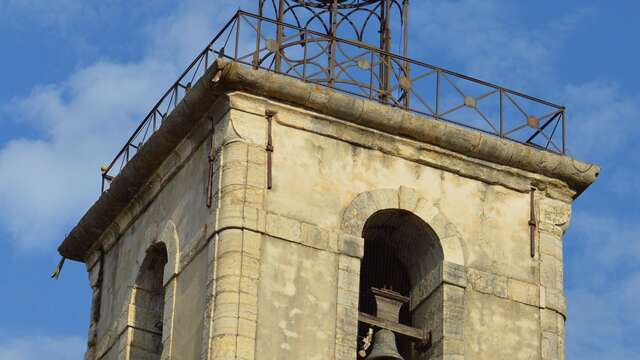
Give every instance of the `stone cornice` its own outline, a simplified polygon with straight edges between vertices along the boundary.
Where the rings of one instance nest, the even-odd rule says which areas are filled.
[[[217,65],[220,69],[220,84],[226,89],[240,90],[256,95],[274,99],[300,106],[359,125],[430,144],[471,157],[540,174],[563,181],[578,195],[594,182],[599,174],[600,168],[596,165],[585,163],[569,157],[538,149],[478,131],[457,126],[365,99],[341,93],[328,88],[308,83],[272,72],[252,69],[233,62],[218,60]]]
[[[565,182],[577,196],[595,180],[600,170],[598,166],[585,163],[570,158],[499,138],[480,132],[459,127],[368,100],[340,93],[333,90],[267,71],[251,69],[238,64],[219,59],[192,88],[166,119],[159,130],[146,142],[112,182],[110,187],[85,214],[59,247],[60,254],[73,260],[84,261],[90,248],[149,180],[162,163],[212,106],[220,95],[226,92],[239,90],[306,108],[362,126],[426,143],[471,157],[536,173]]]

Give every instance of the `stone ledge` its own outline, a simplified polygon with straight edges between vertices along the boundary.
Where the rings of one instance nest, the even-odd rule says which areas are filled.
[[[411,293],[410,304],[410,310],[413,311],[425,301],[436,290],[443,284],[447,284],[462,288],[467,288],[467,276],[465,273],[465,267],[460,265],[444,261],[439,264],[423,279],[416,285]]]
[[[466,271],[468,284],[470,288],[477,292],[502,298],[543,309],[547,309],[552,310],[566,318],[566,299],[562,290],[558,289],[550,289],[543,286],[522,281],[504,276],[486,272],[471,268],[467,268]]]
[[[192,88],[183,99],[162,123],[160,127],[139,150],[137,154],[132,158],[112,181],[109,189],[101,194],[99,198],[84,215],[58,248],[59,253],[66,258],[84,262],[88,251],[101,236],[106,228],[128,207],[133,206],[132,201],[147,184],[153,174],[170,158],[175,149],[182,151],[192,151],[192,146],[179,146],[210,109],[216,100],[215,85],[210,80],[216,70],[216,66],[212,66],[205,74]]]
[[[167,159],[177,163],[183,158],[180,153],[193,148],[192,144],[179,145],[220,96],[224,92],[239,90],[297,105],[361,126],[394,135],[415,140],[466,156],[543,175],[564,182],[578,195],[595,180],[600,170],[598,166],[583,163],[573,159],[449,124],[371,101],[351,96],[271,72],[251,69],[237,64],[218,59],[169,115],[160,128],[143,146],[112,182],[111,186],[86,213],[59,247],[60,254],[69,259],[85,261],[89,250],[125,208],[140,206],[131,202]],[[220,80],[214,83],[210,80],[219,75]],[[178,154],[171,154],[178,147]]]
[[[452,151],[480,159],[544,175],[564,181],[578,194],[587,188],[597,177],[600,170],[598,166],[580,162],[574,159],[503,139],[477,131],[466,129],[368,100],[352,96],[272,72],[251,69],[240,64],[219,59],[216,64],[221,70],[220,85],[226,89],[245,90],[256,95],[273,98],[298,105],[366,127],[432,144]]]

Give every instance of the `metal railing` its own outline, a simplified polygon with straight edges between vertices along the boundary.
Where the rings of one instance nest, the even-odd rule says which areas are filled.
[[[561,154],[566,154],[565,107],[461,74],[385,51],[362,42],[338,38],[239,10],[222,29],[196,57],[178,79],[164,94],[148,114],[110,164],[102,167],[102,191],[136,153],[199,78],[203,75],[216,57],[224,58],[256,68],[275,72],[356,96],[362,97],[444,121],[492,134],[496,136]]]

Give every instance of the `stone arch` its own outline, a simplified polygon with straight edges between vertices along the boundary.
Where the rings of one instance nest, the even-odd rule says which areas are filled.
[[[367,226],[369,221],[376,218],[379,214],[404,214],[425,226],[427,231],[417,230],[423,235],[414,236],[413,243],[422,239],[431,244],[430,249],[422,252],[426,254],[430,252],[436,256],[427,255],[423,264],[408,271],[414,273],[414,278],[410,282],[409,299],[409,308],[412,325],[431,335],[432,344],[426,354],[414,353],[413,358],[464,359],[464,337],[465,289],[466,285],[465,260],[460,235],[455,226],[440,210],[438,204],[424,199],[414,189],[403,187],[398,189],[381,189],[365,192],[358,195],[343,212],[341,231],[346,234],[361,239],[365,254],[366,250],[365,236],[370,242]],[[344,316],[338,311],[337,321],[341,324],[346,324],[345,328],[359,329],[357,320]],[[351,348],[342,355],[337,355],[336,359],[353,359],[357,349],[355,341]],[[348,295],[349,291],[359,293],[358,289],[338,289],[338,300]],[[351,258],[360,264],[360,258]],[[414,226],[405,222],[403,226]],[[356,278],[360,278],[359,271]]]
[[[160,360],[163,352],[163,335],[165,302],[164,271],[168,259],[166,246],[162,243],[156,243],[146,249],[144,259],[138,271],[131,293],[131,299],[129,308],[135,310],[129,313],[132,322],[129,326],[128,354],[130,358],[143,358],[153,360]]]
[[[462,244],[461,237],[454,224],[440,211],[438,204],[421,197],[415,189],[402,186],[398,189],[379,189],[361,193],[353,200],[345,210],[342,217],[341,230],[353,236],[361,237],[367,221],[374,213],[388,209],[400,209],[405,210],[417,216],[430,226],[440,241],[442,248],[445,262],[465,266],[465,261]]]
[[[159,227],[155,226],[150,227],[145,233],[142,239],[141,251],[137,254],[136,264],[139,270],[131,275],[134,277],[130,280],[129,303],[126,309],[127,317],[130,329],[135,329],[148,327],[148,320],[137,315],[137,287],[144,268],[148,264],[150,255],[158,249],[162,249],[166,262],[163,267],[161,282],[163,290],[162,307],[162,337],[161,342],[162,354],[162,358],[171,353],[171,345],[173,330],[173,314],[175,306],[175,298],[176,276],[180,270],[180,245],[176,225],[172,220],[168,220],[162,227],[160,231],[157,231]],[[134,351],[131,346],[135,344],[135,341],[129,345],[129,352]],[[150,326],[157,325],[155,323]],[[149,342],[149,339],[144,340]]]

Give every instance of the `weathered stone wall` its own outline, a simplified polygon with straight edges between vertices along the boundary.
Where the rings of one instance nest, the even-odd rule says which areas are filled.
[[[442,298],[444,317],[441,334],[430,354],[447,358],[559,359],[563,356],[562,340],[565,311],[562,284],[561,235],[568,221],[572,193],[555,180],[524,171],[484,162],[413,141],[362,128],[320,115],[240,93],[231,95],[231,117],[236,133],[247,143],[265,146],[267,134],[266,110],[276,111],[273,127],[273,188],[267,192],[262,210],[268,214],[264,231],[274,238],[263,239],[261,276],[258,297],[258,318],[257,359],[310,357],[330,351],[333,343],[324,340],[335,327],[335,359],[354,359],[359,262],[363,221],[377,210],[388,208],[404,208],[417,213],[435,230],[445,249],[445,260],[459,272],[452,285],[441,278],[444,290],[428,289],[422,299],[433,296]],[[535,205],[539,223],[536,233],[536,256],[530,257],[530,190],[536,186]],[[326,280],[320,283],[310,275],[297,277],[311,261],[321,268]],[[358,215],[350,214],[350,204],[362,194],[371,194],[373,204],[358,205]],[[334,296],[335,318],[324,317],[331,296]],[[335,283],[338,289],[337,295],[327,289],[317,295],[312,291]],[[301,317],[317,326],[313,334]],[[355,230],[349,220],[357,216],[365,217],[356,221]],[[316,314],[324,314],[323,321],[312,320]],[[292,244],[279,244],[284,240]]]
[[[88,359],[114,359],[137,358],[130,348],[135,334],[143,334],[136,325],[136,311],[132,289],[146,253],[152,244],[160,242],[165,244],[168,254],[168,262],[165,266],[163,277],[165,293],[164,301],[163,348],[163,358],[169,358],[173,353],[185,358],[199,358],[203,347],[206,296],[209,273],[207,243],[207,232],[210,227],[212,210],[207,207],[207,188],[209,172],[209,154],[211,150],[211,126],[226,115],[224,106],[214,106],[215,110],[207,114],[164,162],[151,180],[103,235],[86,263],[95,294],[93,317],[89,335]],[[144,338],[136,343],[144,344]]]
[[[280,103],[237,92],[221,98],[99,241],[87,263],[96,298],[96,322],[91,325],[89,358],[124,359],[131,336],[130,289],[147,248],[157,240],[166,243],[170,263],[165,267],[164,358],[183,359],[355,359],[360,261],[363,251],[362,229],[367,218],[380,209],[398,208],[412,212],[432,228],[441,242],[445,258],[415,287],[410,299],[417,325],[434,332],[434,344],[428,353],[431,359],[562,359],[565,307],[562,285],[562,232],[567,228],[572,192],[558,180],[465,156],[405,138],[393,136]],[[536,231],[536,256],[531,259],[529,234],[530,190],[535,186],[535,208],[539,224]],[[267,132],[266,110],[276,111],[271,128],[274,148],[271,171],[273,188],[268,189]]]

